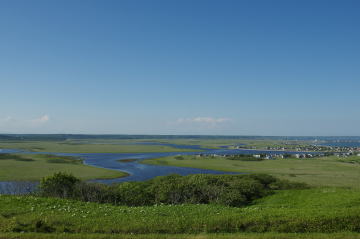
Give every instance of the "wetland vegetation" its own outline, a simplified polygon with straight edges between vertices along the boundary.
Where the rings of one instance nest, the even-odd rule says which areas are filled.
[[[244,175],[196,175],[182,176],[176,175],[164,176],[141,182],[128,182],[110,185],[84,182],[89,179],[125,176],[125,173],[84,165],[81,158],[34,152],[22,153],[0,154],[0,180],[38,180],[42,178],[40,190],[29,195],[0,195],[0,238],[178,238],[310,238],[359,238],[360,226],[360,165],[358,156],[342,157],[332,156],[301,159],[289,158],[271,160],[257,159],[250,155],[224,157],[216,156],[177,155],[141,161],[149,164],[189,167],[248,173]],[[30,140],[18,142],[3,140],[0,144],[33,151],[49,152],[56,151],[94,153],[115,151],[140,153],[150,149],[158,152],[162,150],[170,151],[184,150],[162,145],[145,145],[132,143],[145,142],[195,144],[203,147],[216,148],[234,145],[239,139],[197,139],[105,139],[73,139],[60,141],[56,138],[48,141]],[[121,163],[133,163],[134,158],[125,159]],[[128,148],[117,148],[120,145]]]
[[[163,152],[181,152],[198,151],[200,150],[188,149],[182,149],[170,147],[171,146],[161,145],[137,144],[137,141],[129,140],[63,140],[41,141],[35,140],[27,141],[0,141],[0,148],[11,149],[18,149],[35,152],[69,153],[140,153]]]
[[[123,172],[84,165],[81,159],[68,156],[60,156],[44,154],[0,154],[0,181],[38,181],[43,177],[48,176],[60,171],[71,173],[82,179],[102,179],[122,177],[126,176],[127,174]]]
[[[284,179],[297,182],[303,182],[315,186],[331,186],[348,187],[360,189],[360,171],[359,156],[355,156],[343,159],[335,156],[317,158],[303,159],[288,158],[284,159],[268,160],[233,160],[218,156],[197,157],[196,155],[185,155],[179,160],[172,156],[155,159],[148,159],[141,162],[144,163],[158,165],[166,165],[207,169],[233,172],[252,173],[266,173]],[[243,156],[246,158],[251,156]]]

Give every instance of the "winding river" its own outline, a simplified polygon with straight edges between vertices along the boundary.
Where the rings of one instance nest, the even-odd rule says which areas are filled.
[[[283,154],[287,153],[294,154],[303,152],[279,151],[267,151],[257,150],[235,149],[228,149],[224,148],[218,149],[205,149],[198,145],[182,145],[155,143],[145,143],[150,144],[170,146],[176,148],[198,150],[202,150],[204,151],[188,152],[173,152],[151,153],[78,153],[66,153],[36,152],[31,152],[13,149],[0,149],[0,153],[19,153],[42,154],[51,154],[63,156],[71,156],[80,157],[84,160],[84,164],[102,168],[122,171],[128,173],[129,176],[120,178],[97,180],[91,180],[98,182],[108,184],[129,181],[143,181],[158,176],[162,176],[172,174],[186,175],[193,174],[235,174],[230,172],[201,169],[186,167],[166,166],[142,164],[141,161],[145,159],[157,158],[169,156],[182,155],[209,154],[215,154],[219,155],[230,154],[260,154],[264,153],[269,154]],[[32,191],[36,186],[37,183],[31,182],[0,182],[0,194],[5,193],[24,193]],[[135,161],[117,162],[120,160],[124,160],[126,159],[132,159]]]

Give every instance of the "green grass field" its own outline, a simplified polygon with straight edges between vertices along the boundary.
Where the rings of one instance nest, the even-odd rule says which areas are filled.
[[[127,175],[126,173],[118,171],[105,169],[84,165],[81,160],[74,159],[70,157],[64,157],[51,155],[37,154],[11,154],[1,155],[0,153],[0,181],[10,181],[14,180],[25,181],[38,181],[43,177],[48,176],[60,171],[70,173],[77,177],[85,180],[88,179],[101,179],[122,177]]]
[[[64,141],[0,141],[0,148],[9,149],[21,149],[36,152],[50,152],[73,153],[124,153],[167,152],[180,152],[195,151],[197,150],[179,149],[167,146],[157,145],[153,145],[131,144],[138,141],[124,140],[119,140],[115,141],[103,140],[102,141],[96,140],[93,141],[89,140],[84,141],[74,140],[66,140]]]
[[[318,189],[294,190],[280,191],[270,196],[264,198],[247,207],[238,208],[215,205],[164,205],[141,207],[114,206],[106,204],[100,204],[51,198],[43,198],[28,196],[0,196],[0,233],[24,232],[81,233],[90,234],[94,233],[111,234],[115,233],[126,234],[188,234],[211,233],[331,233],[360,232],[360,192],[355,190],[334,188],[316,188]]]
[[[352,157],[346,160],[350,162],[341,162],[342,158],[333,157],[329,157],[309,159],[283,159],[275,160],[253,161],[228,160],[221,157],[206,157],[184,156],[182,160],[177,159],[174,157],[167,157],[156,159],[152,159],[141,161],[144,163],[159,165],[165,165],[200,168],[233,172],[254,173],[266,173],[284,179],[300,182],[304,182],[314,186],[326,186],[349,187],[357,189],[360,189],[360,185],[359,181],[360,177],[360,163],[350,163],[360,157]]]
[[[47,233],[0,233],[0,239],[20,239],[18,238],[27,239],[170,239],[168,238],[175,239],[360,239],[360,233],[351,233],[334,233],[330,234],[320,233],[306,233],[302,234],[294,233],[218,233],[182,234],[102,234],[98,233],[94,234],[80,233],[81,234],[63,233],[55,233],[51,234]]]

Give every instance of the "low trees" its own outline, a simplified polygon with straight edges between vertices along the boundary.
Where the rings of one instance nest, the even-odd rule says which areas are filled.
[[[184,176],[174,174],[167,176],[160,176],[150,180],[141,182],[127,182],[109,186],[107,185],[83,182],[71,175],[63,173],[57,173],[50,177],[45,178],[41,181],[39,189],[39,194],[43,196],[54,197],[67,198],[85,201],[104,203],[111,203],[117,205],[138,206],[162,204],[218,204],[232,206],[243,206],[248,204],[257,199],[272,193],[274,189],[278,190],[296,188],[305,188],[306,185],[299,183],[293,183],[278,179],[272,176],[264,174],[232,175],[221,175],[199,174]]]

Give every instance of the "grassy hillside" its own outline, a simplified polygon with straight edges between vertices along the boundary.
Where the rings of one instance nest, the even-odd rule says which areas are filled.
[[[0,181],[9,181],[13,180],[26,181],[38,181],[43,177],[51,175],[59,171],[70,173],[82,179],[100,179],[122,177],[128,174],[118,171],[98,168],[82,164],[81,160],[70,157],[68,157],[40,154],[0,154]]]
[[[234,172],[255,173],[266,173],[277,177],[294,181],[303,182],[316,186],[329,186],[350,187],[360,189],[360,185],[359,181],[360,177],[360,163],[352,162],[360,157],[352,157],[347,161],[343,161],[336,157],[329,157],[310,159],[290,159],[255,161],[228,160],[221,157],[206,157],[184,156],[179,159],[175,157],[167,157],[156,159],[152,159],[141,161],[144,163],[159,165],[165,165],[200,168],[217,170]]]
[[[27,239],[121,239],[169,239],[167,238],[176,239],[360,239],[360,234],[347,232],[348,233],[334,233],[330,234],[322,233],[307,233],[303,234],[293,233],[218,233],[182,234],[102,234],[98,233],[94,234],[82,233],[78,234],[64,233],[57,233],[52,234],[46,233],[0,233],[0,239],[20,239],[18,238]]]
[[[29,196],[0,196],[0,232],[43,232],[102,233],[212,233],[243,232],[316,233],[351,232],[360,232],[360,192],[352,190],[331,188],[320,188],[318,189],[296,190],[282,191],[262,199],[250,206],[241,208],[213,205],[163,205],[140,207],[115,206],[104,204],[88,203],[61,199],[47,198],[40,198]]]

